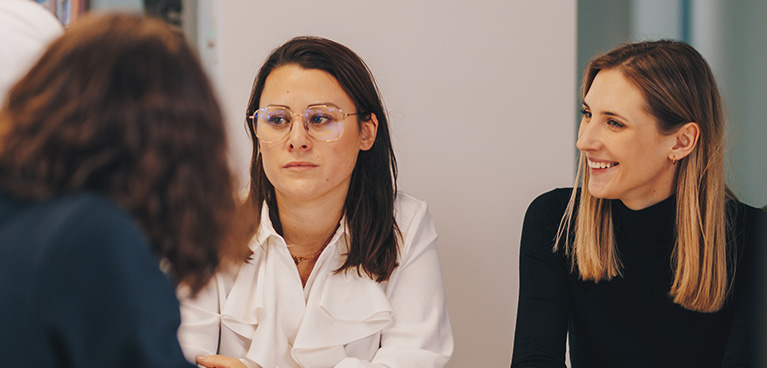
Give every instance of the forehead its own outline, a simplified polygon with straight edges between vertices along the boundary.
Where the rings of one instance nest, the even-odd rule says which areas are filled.
[[[598,72],[593,81],[589,90],[584,98],[584,102],[593,109],[598,108],[603,109],[640,110],[644,110],[646,105],[645,99],[639,88],[620,71],[616,69],[606,69]]]
[[[295,64],[288,64],[276,68],[267,76],[261,97],[260,106],[275,104],[300,109],[312,104],[331,103],[347,109],[353,107],[352,101],[335,78],[325,71],[314,69],[305,69]]]

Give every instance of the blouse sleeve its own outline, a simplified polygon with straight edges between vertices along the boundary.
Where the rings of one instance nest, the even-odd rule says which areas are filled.
[[[346,358],[335,366],[339,368],[374,367],[403,368],[421,368],[444,367],[452,354],[453,348],[452,328],[449,319],[440,261],[437,249],[437,235],[425,202],[410,201],[404,205],[414,204],[414,214],[409,218],[398,217],[397,221],[402,231],[403,241],[399,265],[388,282],[386,288],[390,303],[393,309],[393,323],[382,331],[380,348],[370,363],[353,358]],[[400,213],[409,212],[401,208]]]
[[[224,292],[221,275],[217,274],[211,280],[208,285],[204,288],[194,297],[189,296],[189,290],[181,287],[178,291],[180,301],[181,323],[178,330],[178,339],[186,359],[193,363],[196,356],[204,356],[217,354],[219,342],[220,326],[220,300],[219,295]]]
[[[511,366],[515,368],[534,367],[539,368],[554,367],[558,368],[565,367],[565,346],[569,313],[569,300],[568,281],[569,265],[563,256],[552,251],[558,226],[571,190],[557,190],[542,195],[535,199],[528,208],[524,221],[521,238],[519,276],[519,296],[512,362]]]

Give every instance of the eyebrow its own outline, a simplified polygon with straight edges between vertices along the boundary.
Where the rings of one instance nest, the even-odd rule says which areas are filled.
[[[602,114],[619,118],[620,119],[627,121],[631,121],[630,120],[623,116],[617,113],[609,111],[605,111],[600,113],[602,113]],[[582,107],[583,107],[588,110],[591,111],[591,109],[586,102],[582,102]]]
[[[330,106],[334,107],[338,109],[342,109],[339,106],[334,103],[330,102],[320,102],[318,103],[312,103],[308,105],[307,104],[307,108],[315,106],[319,106],[323,105]],[[265,107],[277,107],[284,108],[289,110],[293,110],[289,107],[291,106],[284,105],[274,104],[270,104]]]
[[[314,106],[323,105],[334,107],[338,109],[342,109],[339,106],[334,103],[330,102],[321,102],[319,103],[313,103],[308,105],[307,108],[310,107]]]
[[[269,104],[264,107],[277,107],[284,108],[290,110],[290,107],[286,105]]]

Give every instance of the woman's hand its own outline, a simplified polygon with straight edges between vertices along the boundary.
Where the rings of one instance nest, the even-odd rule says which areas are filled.
[[[237,359],[225,356],[219,355],[212,355],[210,356],[200,356],[196,357],[196,361],[198,364],[208,368],[247,368],[242,362]]]

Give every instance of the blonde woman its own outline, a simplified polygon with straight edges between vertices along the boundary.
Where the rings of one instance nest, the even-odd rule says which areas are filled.
[[[521,239],[519,304],[512,367],[565,367],[565,340],[569,332],[571,367],[749,367],[763,364],[765,313],[760,300],[765,292],[765,280],[756,274],[764,257],[767,216],[758,209],[740,203],[725,185],[723,107],[712,72],[703,57],[687,44],[671,41],[650,41],[624,45],[591,61],[584,74],[582,116],[577,145],[581,153],[576,189],[558,189],[540,196],[528,208]]]

